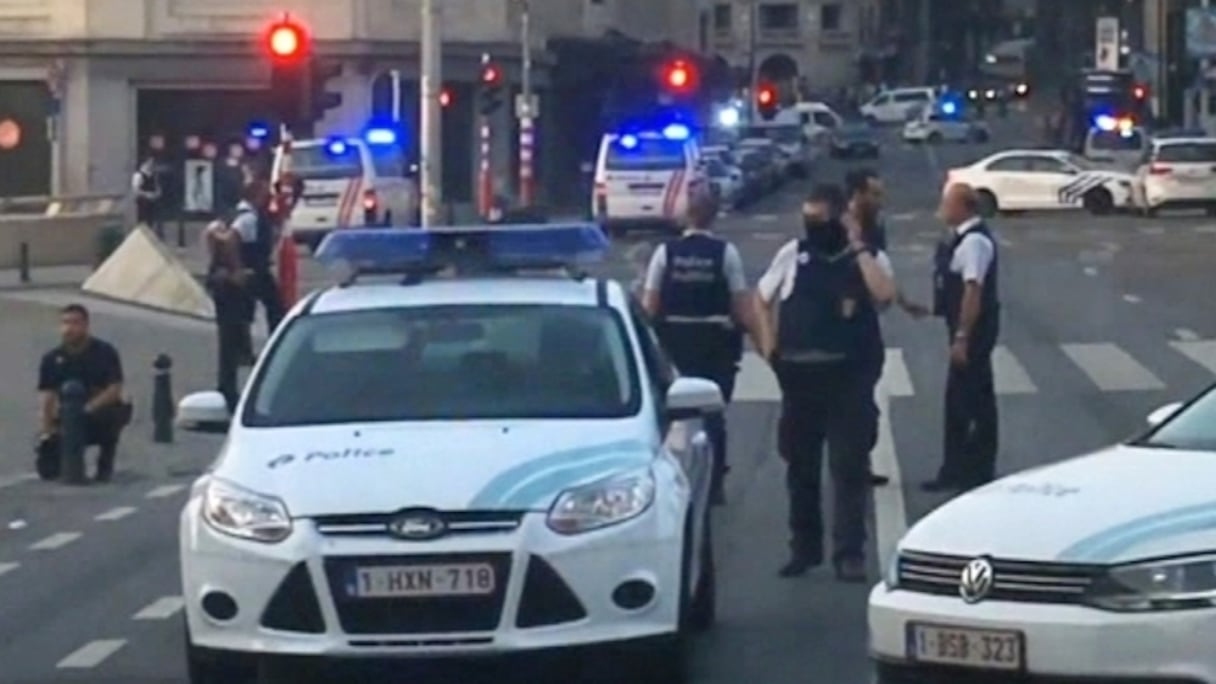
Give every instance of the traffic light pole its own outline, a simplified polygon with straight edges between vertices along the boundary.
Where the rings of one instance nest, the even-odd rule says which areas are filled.
[[[421,71],[420,164],[421,176],[420,191],[421,225],[425,228],[440,224],[442,204],[442,109],[440,100],[442,91],[442,40],[440,14],[437,0],[421,0]]]
[[[484,218],[488,217],[494,203],[494,186],[492,174],[492,139],[491,116],[483,112],[480,119],[479,135],[480,143],[479,149],[478,204],[479,215]],[[489,65],[491,60],[490,55],[483,53],[482,60],[483,69]]]
[[[530,5],[529,0],[522,0],[521,24],[520,28],[522,57],[521,90],[523,105],[520,115],[519,132],[519,183],[520,205],[531,206],[534,201],[534,176],[533,172],[534,132],[534,113],[532,109],[533,98]]]

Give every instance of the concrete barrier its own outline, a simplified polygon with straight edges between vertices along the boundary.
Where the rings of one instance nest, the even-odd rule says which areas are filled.
[[[82,290],[90,294],[160,310],[201,318],[214,318],[214,306],[205,289],[191,273],[188,267],[146,227],[141,225],[136,227],[119,247],[82,285]]]
[[[0,215],[0,269],[20,268],[21,246],[26,244],[31,267],[78,265],[91,265],[97,262],[99,247],[103,233],[108,227],[121,230],[124,220],[122,214],[95,214],[44,216],[22,216]]]

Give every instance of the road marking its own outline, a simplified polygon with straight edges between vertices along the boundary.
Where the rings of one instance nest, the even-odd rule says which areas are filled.
[[[752,217],[754,221],[765,222],[774,222],[780,219],[779,215],[775,214],[757,214]]]
[[[118,507],[114,508],[95,516],[94,520],[103,522],[116,521],[126,517],[136,512],[136,507]]]
[[[0,478],[0,489],[8,488],[37,479],[37,475],[30,473]]]
[[[88,643],[66,657],[57,664],[57,669],[91,669],[96,667],[125,646],[127,642],[125,639],[109,639],[107,640],[98,640]]]
[[[1062,350],[1089,378],[1101,391],[1134,391],[1159,390],[1165,387],[1164,383],[1149,370],[1116,345],[1111,343],[1090,343],[1086,344],[1061,344]]]
[[[998,237],[998,242],[1002,247],[1006,248],[1010,248],[1014,247],[1014,243],[1007,239],[1002,237]]]
[[[31,545],[30,550],[38,551],[53,550],[59,549],[72,543],[80,538],[82,534],[78,532],[60,532],[49,536]]]
[[[885,355],[885,362],[882,380],[884,384],[887,395],[891,397],[910,397],[915,395],[914,388],[902,349],[887,349]]]
[[[1083,271],[1085,275],[1092,277],[1096,276],[1098,273],[1098,269],[1095,267],[1084,267]]]
[[[1196,233],[1207,234],[1216,234],[1216,225],[1195,226],[1194,230]]]
[[[1137,229],[1141,234],[1153,236],[1162,235],[1165,233],[1165,228],[1158,226],[1151,227],[1141,227]]]
[[[890,221],[898,222],[913,221],[920,217],[920,212],[912,211],[908,212],[902,212],[893,214],[888,217]]]
[[[878,438],[871,455],[871,460],[874,472],[890,478],[889,486],[873,488],[873,498],[875,513],[875,534],[880,568],[885,574],[900,539],[906,534],[908,522],[901,471],[895,448],[890,413],[890,403],[892,385],[887,384],[890,374],[885,373],[875,392],[875,400],[879,408],[878,429]]]
[[[1172,347],[1192,360],[1212,372],[1216,374],[1216,340],[1192,340],[1170,343]]]
[[[781,391],[775,375],[767,362],[754,352],[748,351],[743,356],[737,378],[733,401],[776,402],[781,401]]]
[[[0,577],[18,568],[21,564],[14,562],[10,562],[8,563],[0,563]]]
[[[1179,328],[1175,330],[1175,336],[1180,340],[1184,342],[1193,342],[1201,340],[1201,336],[1193,330],[1185,328]]]
[[[1139,303],[1143,300],[1139,296],[1131,294],[1124,294],[1122,299],[1126,302],[1131,303]]]
[[[1023,366],[1006,346],[998,346],[993,350],[992,359],[996,394],[1005,395],[1035,394],[1038,389]]]
[[[773,241],[780,241],[789,238],[785,233],[768,231],[769,232],[764,232],[752,233],[748,236],[753,239],[772,242]]]
[[[169,497],[185,489],[186,485],[177,484],[175,485],[164,485],[156,488],[148,492],[144,497],[148,499],[159,499]]]
[[[144,608],[134,615],[132,619],[137,620],[164,620],[170,618],[181,610],[184,605],[184,601],[182,597],[178,596],[167,596],[159,599]]]

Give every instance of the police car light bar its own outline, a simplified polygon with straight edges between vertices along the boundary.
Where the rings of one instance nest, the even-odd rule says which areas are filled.
[[[592,222],[571,224],[497,225],[457,227],[341,230],[329,234],[318,248],[315,258],[325,267],[346,273],[349,278],[362,274],[418,275],[437,272],[451,267],[465,273],[491,273],[514,270],[568,268],[599,262],[605,255],[610,244],[600,227]]]
[[[394,145],[397,141],[397,133],[393,129],[387,128],[373,128],[366,131],[365,138],[368,144],[373,145]]]

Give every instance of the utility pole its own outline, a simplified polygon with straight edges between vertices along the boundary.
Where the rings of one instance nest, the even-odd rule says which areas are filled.
[[[1212,60],[1206,57],[1200,61],[1199,70],[1199,117],[1198,126],[1206,131],[1210,129],[1209,119],[1211,115],[1210,101],[1213,94],[1209,85],[1208,72],[1212,66]],[[1201,5],[1205,14],[1210,14],[1211,8],[1211,0],[1202,0]]]
[[[748,18],[748,39],[747,43],[748,79],[749,87],[748,98],[751,102],[749,124],[755,123],[759,119],[756,100],[759,89],[759,79],[757,59],[758,39],[759,0],[750,0],[747,4]]]
[[[529,206],[533,205],[535,187],[533,158],[535,141],[534,136],[534,119],[536,114],[532,80],[532,59],[530,5],[530,0],[522,0],[522,8],[520,20],[520,33],[522,62],[521,85],[521,102],[517,112],[519,119],[519,187],[520,205]]]
[[[442,106],[440,101],[442,90],[442,35],[441,17],[437,0],[421,0],[421,103],[420,172],[421,227],[427,228],[439,225],[443,203],[442,196],[443,165],[442,160]]]

